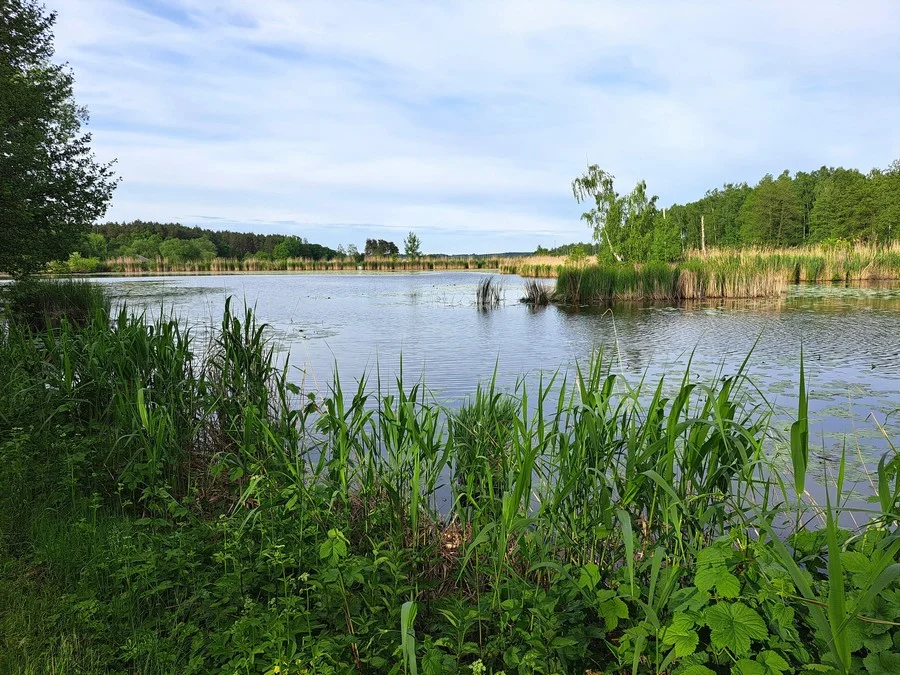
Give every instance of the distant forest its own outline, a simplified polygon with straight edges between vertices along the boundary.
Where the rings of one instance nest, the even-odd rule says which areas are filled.
[[[308,242],[305,238],[289,235],[248,233],[205,229],[198,227],[189,227],[176,223],[161,223],[136,220],[128,223],[107,223],[95,226],[80,247],[79,252],[83,257],[103,259],[141,256],[150,259],[162,257],[172,261],[194,261],[212,257],[237,258],[257,257],[266,258],[303,258],[315,260],[332,259],[340,253],[326,246]]]
[[[595,166],[573,182],[574,197],[591,209],[581,216],[593,231],[594,243],[581,245],[584,252],[624,260],[677,260],[686,250],[707,247],[783,247],[844,241],[849,242],[882,243],[896,239],[900,233],[900,159],[885,169],[874,169],[865,174],[855,169],[823,167],[814,171],[765,175],[754,187],[744,183],[729,183],[707,192],[703,198],[690,203],[661,208],[657,196],[650,196],[645,182],[640,180],[631,193],[623,195],[616,192],[612,175]],[[538,248],[537,254],[567,255],[575,245],[570,244],[553,249]]]

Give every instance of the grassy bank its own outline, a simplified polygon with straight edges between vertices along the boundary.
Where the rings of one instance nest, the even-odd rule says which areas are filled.
[[[609,372],[600,359],[569,376],[504,394],[487,383],[459,410],[445,410],[419,383],[343,390],[337,380],[327,393],[306,395],[290,383],[254,315],[229,309],[207,345],[173,320],[97,314],[86,324],[36,332],[13,321],[0,331],[0,672],[269,673],[678,673],[897,672],[900,610],[897,458],[887,456],[873,477],[876,500],[853,532],[837,528],[841,482],[825,506],[811,503],[804,488],[809,442],[803,389],[790,441],[794,478],[770,471],[768,416],[741,371],[702,387],[685,379],[671,398],[650,382],[643,394]]]

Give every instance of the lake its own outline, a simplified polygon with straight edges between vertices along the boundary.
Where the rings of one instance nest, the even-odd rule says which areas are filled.
[[[290,356],[292,379],[308,390],[326,391],[336,362],[346,386],[367,372],[373,385],[379,369],[383,382],[394,382],[402,358],[405,384],[410,385],[421,377],[438,400],[455,406],[496,372],[500,386],[510,391],[521,376],[530,381],[585,363],[600,349],[611,368],[635,384],[645,375],[653,386],[662,374],[677,385],[690,361],[693,380],[704,381],[734,373],[752,349],[748,372],[759,391],[777,410],[775,429],[784,429],[796,410],[801,344],[810,383],[811,449],[821,463],[839,457],[845,441],[849,457],[875,462],[890,446],[877,425],[882,424],[890,440],[900,437],[900,285],[865,287],[796,286],[782,299],[711,302],[678,306],[628,305],[611,308],[532,308],[521,303],[523,278],[500,275],[506,301],[499,308],[485,311],[475,307],[475,286],[484,274],[472,272],[414,273],[350,273],[102,278],[115,301],[155,313],[162,307],[203,328],[219,322],[226,298],[255,307],[259,319],[271,325],[271,335]]]

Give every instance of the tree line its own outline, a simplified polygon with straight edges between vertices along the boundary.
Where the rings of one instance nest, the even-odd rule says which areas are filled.
[[[366,257],[391,257],[400,255],[400,250],[396,243],[382,239],[368,238],[361,253],[354,244],[331,248],[294,235],[264,234],[205,229],[200,227],[191,227],[180,224],[136,220],[122,223],[111,222],[95,226],[80,241],[75,251],[82,257],[102,260],[119,257],[142,257],[150,259],[161,257],[172,262],[190,262],[216,257],[245,259],[249,257],[275,259],[302,258],[314,261],[351,258],[360,261]],[[411,231],[403,241],[405,256],[418,257],[420,253],[421,239]]]
[[[754,186],[744,183],[726,183],[720,188],[710,190],[698,201],[661,208],[657,197],[650,195],[645,181],[639,181],[631,192],[623,195],[616,191],[614,176],[594,164],[572,183],[573,194],[577,201],[591,207],[582,216],[594,235],[594,244],[588,250],[610,260],[630,261],[675,260],[689,250],[710,247],[785,247],[842,241],[877,244],[896,240],[900,226],[900,159],[885,169],[873,169],[865,174],[856,169],[822,167],[814,171],[783,172],[776,177],[768,173]],[[567,253],[572,245],[552,250],[538,248],[540,254]]]
[[[329,259],[337,256],[337,251],[329,247],[310,242],[304,238],[291,235],[247,233],[191,227],[176,223],[161,223],[138,220],[126,223],[107,223],[95,226],[82,242],[78,250],[84,257],[110,258],[117,257],[140,256],[152,259],[161,257],[174,261],[193,261],[209,257],[244,258],[253,256],[275,258],[306,258],[316,260]]]

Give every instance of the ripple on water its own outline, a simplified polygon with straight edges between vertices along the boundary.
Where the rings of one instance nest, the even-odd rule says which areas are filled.
[[[217,325],[227,296],[255,306],[260,319],[272,325],[274,338],[290,350],[292,363],[308,382],[328,383],[335,362],[339,363],[342,379],[350,383],[367,371],[373,378],[380,367],[382,382],[393,382],[402,360],[406,382],[422,378],[440,399],[457,403],[497,372],[498,385],[509,389],[523,373],[532,384],[541,376],[588,361],[592,353],[602,349],[612,367],[633,382],[667,375],[675,387],[689,361],[697,381],[735,371],[752,350],[749,371],[761,394],[774,404],[782,421],[795,414],[801,343],[811,387],[810,416],[818,442],[828,457],[839,456],[844,438],[857,438],[870,461],[886,449],[868,415],[887,420],[888,433],[899,436],[898,414],[888,414],[900,406],[900,284],[863,287],[796,286],[782,299],[696,303],[679,306],[623,305],[612,310],[548,308],[536,311],[518,303],[524,281],[516,277],[502,277],[506,301],[497,311],[481,312],[474,307],[475,286],[484,274],[472,272],[406,274],[303,274],[104,279],[113,295],[137,309],[171,305],[179,316],[202,324]]]

